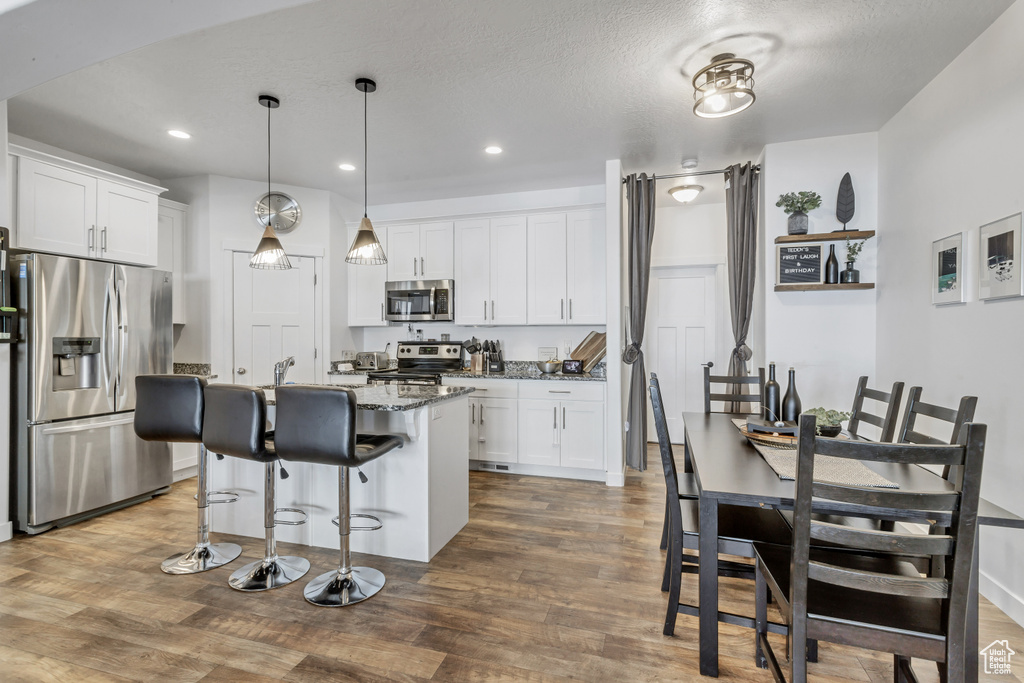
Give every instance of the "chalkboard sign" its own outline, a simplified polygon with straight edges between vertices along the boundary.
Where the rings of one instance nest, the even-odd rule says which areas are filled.
[[[797,246],[778,246],[778,266],[776,284],[817,284],[823,282],[823,246],[819,244],[804,244]]]

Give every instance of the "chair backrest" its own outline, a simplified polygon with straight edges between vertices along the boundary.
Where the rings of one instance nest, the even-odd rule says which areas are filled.
[[[651,403],[666,484],[668,500],[673,501],[678,499],[678,483],[677,474],[659,382],[655,373],[650,374],[650,389]],[[678,505],[669,505],[670,514],[679,514]]]
[[[273,451],[267,449],[266,414],[266,401],[263,391],[254,387],[225,384],[211,384],[204,389],[205,412],[202,443],[212,453],[264,462],[277,459]]]
[[[757,376],[739,376],[711,375],[710,371],[713,366],[713,361],[703,364],[704,372],[704,413],[712,413],[711,405],[712,401],[718,401],[725,402],[725,410],[715,412],[734,414],[760,413],[764,391],[765,379],[765,371],[763,367],[759,369]],[[712,393],[712,384],[722,384],[726,385],[722,393]],[[749,411],[744,409],[744,403],[754,404]],[[757,393],[753,394],[753,387],[748,385],[757,385]]]
[[[848,424],[848,431],[851,436],[858,437],[858,430],[861,422],[865,422],[879,428],[880,432],[878,442],[891,442],[894,438],[897,423],[896,418],[904,387],[904,382],[895,382],[888,393],[867,387],[868,377],[863,375],[859,379],[852,410],[852,414]],[[863,404],[866,399],[876,401],[885,405],[885,415],[877,415],[868,411]]]
[[[356,417],[357,401],[354,391],[340,387],[319,386],[287,385],[276,388],[275,448],[278,456],[284,460],[341,466],[355,466],[360,464],[356,457]]]
[[[966,424],[963,445],[889,444],[815,437],[815,417],[804,413],[799,422],[797,471],[793,531],[791,595],[794,622],[806,619],[808,579],[832,585],[884,594],[947,599],[944,604],[949,633],[954,633],[966,624],[970,572],[977,531],[977,517],[986,427],[981,424]],[[961,467],[964,474],[961,487],[933,491],[907,491],[814,481],[815,453],[860,461]],[[809,560],[811,540],[825,541],[851,550],[875,554],[884,553],[943,556],[949,558],[948,571],[941,577],[871,572]],[[868,529],[820,521],[812,517],[812,499],[842,502],[853,516],[884,518],[896,510],[910,521],[942,518],[948,525],[947,534],[923,535],[911,531]]]
[[[136,406],[134,416],[134,429],[139,438],[150,441],[198,443],[202,441],[204,410],[204,390],[207,384],[205,379],[191,375],[140,375],[135,378],[136,396]]]
[[[922,388],[917,386],[910,389],[902,423],[899,432],[898,441],[902,443],[929,444],[935,445],[960,443],[962,432],[965,425],[974,419],[978,397],[970,396],[961,397],[957,410],[923,402],[921,398]],[[946,440],[925,434],[917,430],[917,417],[923,415],[950,424],[950,437]],[[949,479],[954,469],[946,465],[941,473],[944,478]]]

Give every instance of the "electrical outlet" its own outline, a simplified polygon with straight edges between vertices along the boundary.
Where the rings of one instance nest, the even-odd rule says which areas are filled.
[[[354,350],[342,350],[342,356],[341,361],[355,361],[357,352]]]
[[[442,406],[434,406],[431,410],[431,414],[432,420],[436,420],[441,419],[442,415]]]
[[[557,358],[558,351],[557,347],[538,347],[538,361],[547,361],[552,359]]]

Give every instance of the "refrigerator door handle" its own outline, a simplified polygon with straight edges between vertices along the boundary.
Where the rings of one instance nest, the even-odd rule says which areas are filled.
[[[104,363],[105,376],[107,384],[107,396],[113,396],[116,389],[113,375],[112,360],[114,349],[112,344],[113,330],[113,312],[111,307],[112,301],[113,275],[111,274],[106,283],[104,294],[103,323],[102,327],[103,339],[103,347],[102,351]]]
[[[126,353],[128,331],[127,310],[127,304],[126,277],[116,281],[116,288],[118,312],[118,343],[119,347],[117,373],[117,408],[121,410],[120,399],[124,393],[123,384],[124,361]],[[123,273],[122,266],[116,266],[116,272]]]

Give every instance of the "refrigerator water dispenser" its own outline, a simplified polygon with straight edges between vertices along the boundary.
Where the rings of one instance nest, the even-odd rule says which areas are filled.
[[[101,369],[100,364],[101,356],[100,337],[65,337],[53,339],[52,371],[53,383],[53,391],[96,388],[100,387]]]

